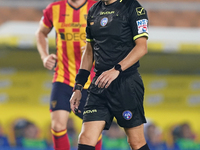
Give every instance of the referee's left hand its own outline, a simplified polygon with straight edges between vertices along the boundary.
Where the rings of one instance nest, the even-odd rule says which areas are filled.
[[[97,79],[95,83],[96,87],[98,85],[99,88],[108,88],[108,87],[111,83],[111,82],[117,78],[120,72],[116,70],[113,68],[111,69],[106,71],[101,74]]]

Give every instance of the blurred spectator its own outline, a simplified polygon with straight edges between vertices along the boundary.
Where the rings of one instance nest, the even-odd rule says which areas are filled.
[[[189,124],[188,123],[184,123],[182,124],[177,126],[173,129],[172,133],[175,144],[177,144],[180,149],[181,150],[200,150],[200,143],[196,142],[195,139],[195,134],[193,133],[191,128]]]
[[[192,130],[191,129],[190,125],[187,123],[183,123],[181,126],[181,130],[183,138],[188,139],[195,140],[195,136],[196,137]]]
[[[151,150],[168,150],[167,145],[164,141],[162,137],[162,133],[161,129],[160,129],[153,123],[149,123],[145,126],[146,130],[145,128],[145,134],[146,140],[148,145]]]
[[[129,145],[127,141],[126,136],[122,129],[118,126],[116,122],[113,122],[109,130],[104,132],[103,137],[103,146],[102,144],[103,150],[130,150]]]
[[[41,139],[40,140],[38,136],[39,130],[36,125],[30,122],[27,122],[27,123],[24,129],[24,134],[22,135],[24,135],[22,139],[22,147],[25,148],[43,148],[41,149],[47,148],[47,144],[45,140]]]
[[[0,149],[2,149],[6,147],[10,147],[10,146],[7,136],[3,133],[3,129],[0,123]]]
[[[20,119],[16,121],[14,125],[14,132],[16,140],[16,145],[17,147],[21,147],[23,149],[44,149],[48,147],[47,144],[48,143],[44,140],[39,138],[39,130],[37,126],[33,123],[25,119]]]
[[[23,137],[24,131],[24,129],[28,121],[27,120],[22,118],[21,120],[21,118],[14,121],[16,122],[13,123],[14,137],[15,141],[15,145],[21,147],[22,145],[21,141]]]

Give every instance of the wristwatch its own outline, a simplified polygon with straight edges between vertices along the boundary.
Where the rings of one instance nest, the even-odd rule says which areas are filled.
[[[73,89],[73,93],[75,90],[79,90],[82,91],[83,87],[82,85],[76,84],[75,84]]]
[[[121,74],[122,71],[121,66],[122,65],[118,64],[114,66],[114,69],[120,72]]]

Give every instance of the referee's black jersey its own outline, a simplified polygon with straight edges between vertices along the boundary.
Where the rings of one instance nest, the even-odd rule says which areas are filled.
[[[144,36],[148,38],[148,19],[146,10],[135,0],[118,0],[111,4],[105,6],[104,2],[100,1],[93,5],[90,9],[88,14],[86,32],[86,39],[88,42],[95,41],[94,47],[95,73],[99,74],[106,70],[111,69],[115,65],[125,58],[135,45],[135,40],[140,37]],[[139,66],[139,61],[125,71],[135,71]]]

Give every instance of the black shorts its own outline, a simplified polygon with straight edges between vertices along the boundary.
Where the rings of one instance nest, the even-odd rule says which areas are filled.
[[[51,93],[50,102],[50,109],[51,111],[60,110],[65,110],[71,112],[70,103],[69,101],[73,92],[72,93],[73,88],[65,83],[55,82],[54,81]],[[79,106],[79,111],[80,109],[82,113],[77,113],[76,115],[82,119],[83,117],[83,110],[87,96],[87,90],[83,89],[82,92],[82,98],[80,102],[81,102]]]
[[[101,89],[94,85],[95,82],[98,77],[96,76],[94,77],[92,82],[89,88],[89,92],[88,95],[84,109],[83,118],[83,122],[94,121],[99,121],[103,120],[107,123],[106,124],[104,129],[109,129],[110,126],[114,117],[115,117],[120,127],[129,128],[141,125],[141,124],[146,123],[146,120],[144,114],[143,102],[144,94],[144,87],[143,82],[139,73],[137,72],[132,73],[128,73],[120,74],[110,85],[107,89]]]

